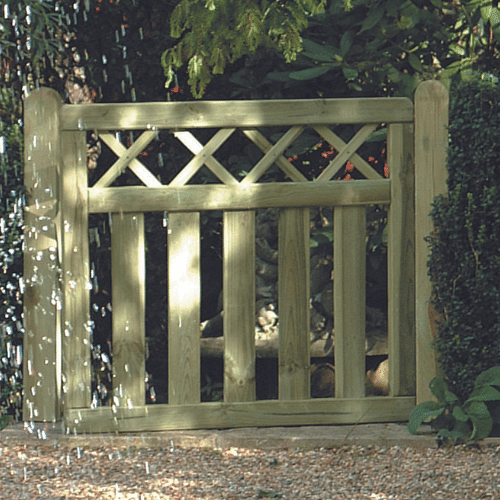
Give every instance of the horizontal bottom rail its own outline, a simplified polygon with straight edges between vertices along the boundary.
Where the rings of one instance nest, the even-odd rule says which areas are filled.
[[[338,399],[334,398],[290,401],[267,400],[263,401],[235,403],[223,403],[219,402],[182,405],[157,404],[126,408],[101,407],[93,409],[71,409],[65,411],[64,420],[68,432],[77,433],[132,432],[220,428],[319,425],[394,422],[407,421],[411,410],[415,405],[415,396],[403,397],[371,397],[356,399]]]

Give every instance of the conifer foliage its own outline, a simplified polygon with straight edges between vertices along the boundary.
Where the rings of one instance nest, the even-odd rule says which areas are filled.
[[[307,27],[309,18],[324,11],[325,0],[254,0],[243,2],[236,0],[182,0],[174,10],[171,20],[171,36],[175,38],[183,37],[177,45],[163,52],[162,62],[167,78],[166,86],[170,85],[175,76],[175,71],[188,61],[189,83],[194,96],[201,97],[213,74],[222,74],[226,65],[255,50],[260,47],[274,48],[283,53],[287,62],[293,61],[302,47],[301,31]]]

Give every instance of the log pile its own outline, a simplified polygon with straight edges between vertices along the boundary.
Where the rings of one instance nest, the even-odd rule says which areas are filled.
[[[261,209],[256,212],[256,310],[255,333],[257,358],[276,358],[278,354],[279,310],[277,285],[278,275],[278,218],[279,214],[277,209]],[[320,357],[331,356],[334,344],[333,293],[333,266],[332,245],[326,244],[311,248],[310,287],[311,296],[310,305],[310,323],[311,357]],[[223,357],[223,317],[221,292],[214,316],[200,325],[201,335],[201,349],[203,357]],[[378,309],[367,307],[366,311],[367,323],[366,329],[367,333],[366,350],[368,354],[385,354],[387,350],[387,321],[384,313]],[[311,210],[311,232],[328,225],[328,219],[319,209]]]

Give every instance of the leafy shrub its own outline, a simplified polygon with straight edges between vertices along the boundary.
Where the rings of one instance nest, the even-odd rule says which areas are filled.
[[[482,373],[476,378],[473,391],[465,402],[461,404],[458,397],[449,390],[442,376],[434,378],[429,385],[431,391],[438,401],[430,401],[422,403],[411,411],[408,428],[412,434],[416,434],[418,429],[423,422],[431,418],[432,429],[438,431],[437,438],[439,443],[443,444],[450,443],[454,444],[470,441],[477,441],[490,435],[494,423],[500,423],[500,418],[498,402],[500,401],[500,391],[495,388],[500,386],[500,366],[495,366]]]
[[[453,92],[450,110],[450,142],[448,150],[448,195],[436,197],[431,214],[436,229],[429,238],[431,252],[429,263],[429,274],[433,284],[434,304],[437,310],[442,313],[443,320],[438,326],[436,346],[443,372],[449,387],[461,401],[465,401],[472,389],[473,380],[483,371],[498,364],[500,356],[500,142],[497,137],[500,126],[500,88],[492,78],[476,76],[463,83]]]

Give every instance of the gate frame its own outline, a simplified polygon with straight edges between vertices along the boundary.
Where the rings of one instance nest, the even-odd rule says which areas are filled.
[[[427,384],[437,371],[429,313],[430,284],[427,276],[425,236],[431,232],[430,205],[437,194],[445,192],[448,94],[443,85],[432,80],[419,85],[414,102],[401,98],[327,99],[290,101],[250,101],[124,104],[63,105],[57,92],[45,88],[32,92],[25,101],[25,182],[27,193],[25,234],[24,365],[24,414],[27,421],[57,421],[63,416],[68,429],[80,432],[130,431],[222,427],[331,424],[406,420],[413,405],[429,398]],[[280,125],[325,125],[336,123],[388,123],[389,179],[358,181],[351,183],[281,183],[272,185],[275,197],[265,185],[251,183],[211,185],[212,192],[200,206],[201,191],[182,183],[163,186],[133,160],[142,146],[140,139],[121,158],[115,173],[129,165],[149,187],[119,188],[98,187],[87,188],[86,130],[151,129],[148,136],[157,128],[249,127]],[[309,241],[307,206],[335,205],[334,266],[341,275],[342,265],[356,250],[364,262],[364,239],[346,229],[364,228],[364,205],[391,202],[389,221],[389,367],[390,396],[364,397],[364,372],[358,368],[364,355],[364,272],[361,265],[346,279],[335,279],[336,363],[336,398],[309,400],[309,339],[297,333],[309,323],[297,304],[309,301],[307,260]],[[225,360],[224,403],[199,403],[199,298],[178,319],[169,314],[169,367],[195,363],[192,372],[169,370],[169,404],[144,405],[144,251],[143,212],[169,209],[169,251],[178,265],[170,267],[169,281],[187,273],[186,289],[169,295],[169,309],[182,311],[188,294],[199,297],[199,209],[224,209],[224,226],[233,236],[225,239],[224,290],[234,291],[224,294]],[[298,272],[280,271],[280,304],[287,304],[287,315],[282,314],[280,342],[280,400],[255,401],[253,327],[253,293],[242,294],[240,284],[254,280],[251,230],[254,226],[253,208],[283,206],[280,222],[280,269],[286,269],[291,261]],[[120,285],[113,288],[113,330],[115,393],[115,405],[91,409],[90,302],[88,236],[88,213],[113,211],[112,276]],[[121,287],[126,283],[135,285],[118,300]],[[202,158],[205,163],[213,158],[206,144]],[[120,190],[129,196],[127,208],[120,199]],[[228,335],[243,323],[247,325],[237,334]],[[185,237],[192,242],[186,257]],[[361,312],[348,306],[359,301]]]

